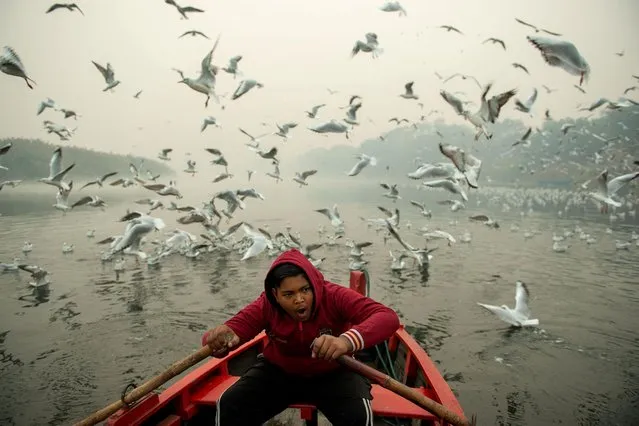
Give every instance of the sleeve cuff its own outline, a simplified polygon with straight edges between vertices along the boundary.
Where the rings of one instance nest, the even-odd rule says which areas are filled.
[[[354,352],[364,349],[364,341],[360,333],[356,329],[352,328],[340,335],[345,337],[349,340],[352,345]]]

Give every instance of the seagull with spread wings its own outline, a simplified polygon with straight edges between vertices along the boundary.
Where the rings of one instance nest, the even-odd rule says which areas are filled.
[[[17,53],[9,46],[5,46],[0,52],[0,71],[8,75],[19,77],[24,79],[27,85],[31,89],[33,89],[32,83],[37,84],[32,79],[27,76],[26,70]]]
[[[91,61],[100,72],[104,79],[107,85],[108,86],[102,90],[105,92],[116,87],[116,86],[120,84],[120,81],[115,79],[114,71],[110,63],[107,63],[106,68],[94,61]]]
[[[49,13],[59,9],[66,9],[71,12],[75,10],[79,11],[83,16],[84,14],[83,12],[76,3],[55,3],[44,13]]]

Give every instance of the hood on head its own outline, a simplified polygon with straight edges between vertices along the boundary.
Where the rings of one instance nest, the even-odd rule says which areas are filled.
[[[313,310],[312,315],[315,314],[322,299],[324,282],[324,278],[321,272],[311,264],[311,263],[298,249],[290,249],[277,257],[272,264],[265,278],[264,284],[266,296],[270,303],[279,309],[279,305],[272,293],[273,283],[271,283],[271,275],[273,270],[278,266],[285,263],[291,263],[301,268],[308,278],[313,290],[314,296]]]

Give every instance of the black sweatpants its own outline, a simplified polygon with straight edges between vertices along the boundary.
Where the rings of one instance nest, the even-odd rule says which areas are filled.
[[[257,362],[233,385],[226,390],[217,401],[216,426],[259,426],[284,410],[290,405],[296,403],[308,403],[316,406],[334,426],[373,426],[373,420],[371,402],[371,385],[367,379],[351,371],[341,367],[336,370],[320,376],[308,378],[291,375],[260,357]]]

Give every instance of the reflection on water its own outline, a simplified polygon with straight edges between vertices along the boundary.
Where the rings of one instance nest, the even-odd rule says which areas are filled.
[[[349,238],[374,243],[365,250],[372,282],[372,297],[397,309],[408,330],[436,362],[468,413],[477,413],[481,424],[512,425],[545,424],[639,424],[637,404],[639,393],[639,338],[635,321],[638,307],[637,248],[616,252],[615,239],[627,240],[632,228],[626,223],[615,224],[610,235],[605,230],[608,224],[594,222],[585,217],[563,219],[541,214],[522,219],[517,214],[496,216],[502,225],[499,231],[465,220],[466,216],[484,211],[465,210],[455,216],[459,223],[451,225],[446,209],[429,221],[408,210],[401,215],[414,224],[412,231],[401,227],[400,234],[415,247],[422,244],[417,228],[445,229],[457,238],[468,230],[473,242],[448,247],[444,241],[429,242],[429,247],[439,246],[429,267],[417,270],[409,259],[406,270],[391,273],[389,249],[399,252],[394,240],[385,245],[382,238],[357,217],[376,217],[375,206],[350,205],[340,205]],[[51,273],[51,285],[32,289],[24,272],[0,274],[0,372],[3,384],[0,394],[0,424],[69,424],[116,399],[126,384],[145,380],[198,347],[201,332],[225,319],[260,294],[264,274],[272,259],[264,256],[241,263],[237,251],[206,253],[195,260],[171,255],[152,268],[129,257],[118,283],[111,263],[99,261],[102,248],[95,241],[121,232],[124,225],[114,219],[128,207],[114,199],[106,211],[84,209],[68,214],[19,214],[0,218],[0,260],[8,261],[19,255],[25,263],[42,266]],[[541,328],[514,330],[477,306],[475,302],[514,305],[514,283],[517,278],[529,284],[532,311],[541,322]],[[289,220],[265,220],[273,213],[247,209],[239,219],[261,226],[268,223],[275,233],[289,222],[307,244],[318,241],[317,225],[326,224],[321,216],[292,215]],[[317,250],[324,259],[321,270],[329,280],[347,284],[349,248],[341,244]],[[553,253],[551,235],[579,225],[599,240],[590,246],[574,235],[567,253]],[[172,231],[177,212],[158,212]],[[62,256],[61,248],[64,241],[75,245],[75,252]],[[20,250],[24,241],[32,241],[35,250],[25,255]],[[529,240],[522,235],[528,228],[541,231]],[[199,235],[199,224],[179,227]],[[87,230],[96,228],[95,239],[86,238]],[[522,228],[517,232],[508,231],[512,223]],[[155,233],[148,240],[165,238]]]

